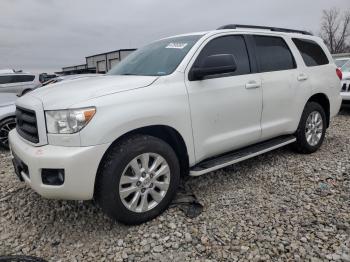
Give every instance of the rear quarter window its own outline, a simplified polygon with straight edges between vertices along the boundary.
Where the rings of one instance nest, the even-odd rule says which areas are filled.
[[[311,40],[306,39],[302,39],[294,38],[292,40],[298,49],[307,67],[319,66],[322,65],[329,64],[329,61],[326,55],[320,46],[315,42]]]

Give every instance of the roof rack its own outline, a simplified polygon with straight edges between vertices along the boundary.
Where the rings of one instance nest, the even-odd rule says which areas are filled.
[[[296,33],[307,35],[312,35],[311,33],[306,31],[300,30],[290,29],[274,27],[261,26],[249,25],[231,24],[227,25],[225,25],[218,28],[217,29],[217,30],[226,29],[231,29],[244,28],[259,29],[263,29],[272,31],[277,32]]]

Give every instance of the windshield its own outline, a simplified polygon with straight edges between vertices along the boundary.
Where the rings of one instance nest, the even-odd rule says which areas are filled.
[[[335,63],[337,66],[338,67],[340,68],[349,61],[350,61],[350,59],[338,59],[334,61],[336,62]]]
[[[185,36],[169,38],[152,43],[137,50],[128,56],[109,71],[108,75],[132,75],[155,76],[159,76],[171,74],[178,66],[185,56],[202,35],[191,35],[189,36]]]
[[[350,61],[349,61],[341,67],[341,71],[344,72],[350,72]]]

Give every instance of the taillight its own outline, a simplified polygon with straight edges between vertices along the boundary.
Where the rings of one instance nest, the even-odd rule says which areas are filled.
[[[338,67],[336,70],[336,73],[340,80],[342,80],[342,72]]]

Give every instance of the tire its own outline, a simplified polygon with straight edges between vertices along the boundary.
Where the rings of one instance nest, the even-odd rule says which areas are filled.
[[[0,122],[0,146],[6,149],[9,149],[8,139],[8,135],[11,130],[15,128],[16,124],[14,116],[10,118],[8,118]]]
[[[95,190],[95,197],[104,212],[112,218],[124,224],[139,224],[150,220],[156,217],[163,212],[168,207],[175,195],[180,181],[180,168],[178,159],[173,149],[166,143],[162,140],[155,137],[144,135],[133,135],[123,140],[112,147],[106,154],[99,170]],[[129,189],[134,191],[129,195],[125,192]],[[148,167],[149,171],[141,171],[144,167]],[[163,188],[167,187],[166,191],[162,191]],[[148,156],[149,161],[145,160]]]
[[[297,152],[305,154],[310,154],[318,150],[322,144],[324,140],[325,135],[327,126],[326,117],[325,111],[321,105],[315,102],[308,102],[305,107],[303,112],[301,118],[298,128],[295,134],[297,141],[292,145]],[[317,135],[313,141],[311,137],[310,139],[310,134],[314,133],[315,131]],[[319,120],[312,122],[312,116],[314,116],[314,120],[317,114]],[[310,123],[315,123],[317,124],[308,125],[309,118],[311,121]],[[318,124],[320,119],[322,127]],[[311,130],[308,134],[306,133]],[[313,129],[318,129],[317,131]]]

